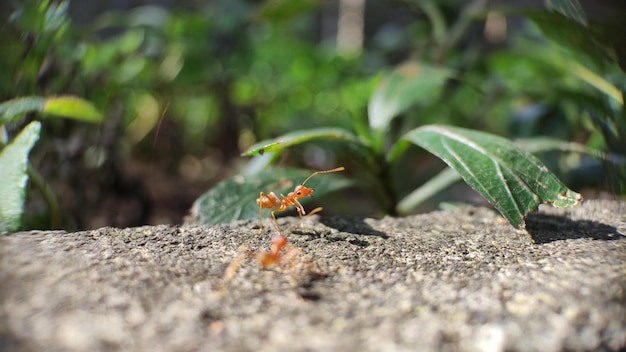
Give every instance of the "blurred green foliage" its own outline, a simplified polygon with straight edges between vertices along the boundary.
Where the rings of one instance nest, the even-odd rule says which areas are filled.
[[[530,148],[545,158],[552,169],[579,187],[608,187],[621,193],[625,191],[624,137],[626,133],[623,104],[624,73],[616,63],[621,60],[620,53],[598,43],[597,38],[587,27],[588,19],[578,3],[573,0],[548,3],[548,10],[504,9],[494,10],[481,0],[470,3],[447,29],[443,13],[433,3],[425,2],[420,6],[433,22],[433,38],[421,53],[387,73],[378,83],[369,100],[367,115],[368,126],[356,121],[348,129],[301,129],[254,145],[243,155],[256,156],[246,174],[253,174],[262,160],[270,164],[289,148],[314,141],[320,145],[342,144],[330,153],[341,158],[340,166],[349,162],[358,170],[354,177],[364,192],[376,198],[381,209],[392,214],[409,212],[424,202],[425,198],[445,189],[461,178],[445,171],[419,186],[402,187],[417,178],[409,171],[416,160],[398,160],[406,149],[408,140],[436,154],[457,171],[463,179],[498,209],[512,225],[522,226],[525,215],[543,202],[572,206],[578,203],[579,195],[568,189],[540,163],[508,142],[491,135],[433,125],[417,126],[441,122],[493,131],[515,138],[528,138],[541,135],[557,138],[545,143],[534,140],[539,147]],[[490,27],[502,31],[504,14],[524,16],[534,21],[545,31],[557,30],[549,25],[550,19],[570,29],[581,38],[572,41],[571,34],[557,34],[554,41],[548,40],[533,26],[508,40],[509,47],[490,48],[484,56],[477,53],[489,43],[465,43],[457,48],[463,33],[471,28],[478,18],[485,19],[485,37],[496,37],[499,33],[488,33]],[[219,185],[220,192],[209,191],[196,201],[194,216],[209,224],[215,221],[207,215],[215,211],[202,205],[220,203],[225,207],[230,198],[217,199],[229,185],[227,181]],[[249,205],[227,215],[246,220],[255,216],[253,207]],[[598,184],[597,170],[603,168],[602,162],[607,164],[615,178],[601,177]],[[247,182],[259,182],[250,177],[237,182],[237,189]],[[280,175],[265,174],[267,184]],[[584,49],[607,49],[588,53]],[[534,186],[547,186],[529,192]],[[607,150],[605,155],[593,148]],[[559,152],[551,159],[549,153]]]
[[[408,60],[449,73],[448,78],[425,98],[411,102],[385,133],[391,141],[421,124],[444,123],[488,131],[512,138],[545,135],[622,155],[626,154],[623,100],[624,73],[615,62],[623,62],[623,53],[611,29],[615,21],[598,23],[575,1],[550,1],[544,10],[494,8],[485,1],[405,1],[390,3],[366,3],[363,51],[346,55],[337,50],[333,27],[337,20],[333,4],[307,0],[279,1],[216,0],[202,4],[182,3],[172,9],[152,5],[102,13],[79,27],[70,15],[70,1],[25,0],[13,5],[0,29],[0,101],[26,96],[78,95],[93,103],[105,118],[97,128],[70,120],[45,120],[40,146],[33,160],[62,195],[71,194],[64,181],[89,190],[89,195],[73,198],[78,207],[65,209],[66,228],[89,227],[88,221],[69,217],[86,217],[85,209],[98,207],[111,186],[122,195],[137,187],[119,184],[126,179],[123,163],[133,159],[148,159],[164,172],[174,172],[209,185],[241,170],[252,174],[263,168],[270,159],[243,167],[238,155],[257,142],[296,130],[327,126],[354,129],[359,137],[366,136],[368,103],[383,78]],[[617,179],[608,186],[602,162],[576,154],[545,152],[544,161],[572,187],[611,188],[624,193],[623,164],[611,164]],[[280,164],[327,169],[340,162],[352,167],[350,157],[330,144],[311,144],[283,154]],[[391,170],[396,197],[405,194],[435,174],[442,167],[421,154],[403,157],[404,170]],[[7,126],[7,133],[13,137],[34,117],[29,114]],[[188,175],[182,162],[193,160],[202,168]],[[108,225],[126,226],[148,221],[144,214],[132,223],[112,223]]]

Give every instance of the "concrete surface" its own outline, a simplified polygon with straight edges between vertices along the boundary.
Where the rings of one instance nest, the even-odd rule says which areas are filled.
[[[258,234],[258,224],[252,221],[220,226],[167,226],[120,229],[108,228],[74,233],[39,231],[18,233],[0,239],[0,351],[489,351],[617,350],[626,348],[626,204],[608,201],[585,201],[581,206],[567,210],[546,209],[529,217],[526,230],[515,230],[490,209],[468,207],[402,218],[363,219],[311,217],[303,230],[298,228],[288,234],[292,248],[281,265],[265,269],[259,267],[253,251],[270,245],[269,221],[263,234]],[[283,229],[291,226],[297,219],[280,219]]]

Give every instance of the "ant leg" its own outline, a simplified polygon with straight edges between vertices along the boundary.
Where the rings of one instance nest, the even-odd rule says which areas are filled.
[[[282,194],[281,195],[282,199],[283,197],[283,201],[288,203],[296,208],[297,211],[299,215],[301,222],[303,217],[305,214],[306,216],[306,212],[302,205],[296,200],[298,199],[291,200],[287,197]]]
[[[322,211],[324,209],[321,207],[317,207],[304,216],[297,224],[293,225],[287,230],[288,232],[292,230],[299,225],[302,227],[303,227],[304,221],[313,215]]]
[[[271,210],[271,215],[275,224],[276,227],[279,234],[280,235],[282,235],[282,231],[277,221],[277,219],[275,215],[275,212],[278,210],[273,210],[272,212]]]
[[[264,194],[263,190],[262,192],[261,190],[258,202],[259,204],[259,210],[260,228],[259,233],[262,233],[263,226],[262,221],[262,209],[263,209],[262,205],[262,201]]]
[[[304,230],[303,216],[307,215],[306,214],[304,207],[299,202],[296,198],[294,201],[295,201],[294,207],[296,208],[298,212],[300,217],[300,221],[301,229]]]

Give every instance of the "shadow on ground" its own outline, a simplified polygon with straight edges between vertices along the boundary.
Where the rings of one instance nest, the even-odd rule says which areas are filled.
[[[539,213],[530,213],[526,220],[526,229],[533,239],[536,244],[542,244],[562,240],[588,238],[596,240],[602,240],[607,241],[623,239],[626,235],[619,232],[617,228],[603,223],[589,220],[573,220],[566,217]]]
[[[320,222],[327,226],[335,229],[339,231],[348,233],[356,235],[367,236],[374,236],[386,239],[390,237],[385,233],[377,230],[373,228],[368,224],[364,220],[364,218],[354,217],[346,217],[342,218],[338,217],[331,217],[329,218],[321,218]]]

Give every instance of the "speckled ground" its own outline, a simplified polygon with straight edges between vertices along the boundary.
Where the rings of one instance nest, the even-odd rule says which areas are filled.
[[[221,226],[167,226],[124,229],[105,228],[83,232],[27,232],[0,238],[0,351],[321,351],[503,351],[617,350],[626,346],[626,204],[608,201],[587,201],[577,208],[566,210],[548,209],[528,217],[526,230],[515,230],[490,209],[469,207],[403,218],[363,219],[312,217],[305,226],[288,234],[292,249],[279,267],[260,269],[253,252],[270,244],[271,232],[260,234],[256,222],[242,222]],[[290,226],[296,219],[280,219],[284,229]]]

